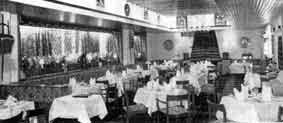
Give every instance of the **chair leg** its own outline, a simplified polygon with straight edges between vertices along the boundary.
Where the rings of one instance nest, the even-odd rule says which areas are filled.
[[[168,114],[166,117],[166,123],[170,123],[170,120]]]
[[[159,123],[160,118],[159,113],[155,114],[157,115],[157,123]]]

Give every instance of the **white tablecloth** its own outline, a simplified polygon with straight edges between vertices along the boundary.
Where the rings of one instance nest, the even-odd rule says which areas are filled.
[[[236,100],[233,96],[224,96],[221,100],[221,104],[224,104],[227,114],[227,119],[229,120],[246,123],[250,123],[267,122],[273,122],[278,120],[278,114],[279,106],[283,104],[283,97],[274,97],[273,96],[272,101],[268,102],[261,101],[261,99],[259,98],[250,98],[245,101],[241,102]],[[222,119],[222,113],[218,112],[217,113],[217,117],[218,119]]]
[[[99,118],[103,119],[107,114],[108,113],[107,110],[105,103],[101,95],[94,95],[90,96],[87,98],[75,98],[70,95],[62,97],[60,97],[55,99],[53,102],[49,112],[49,121],[51,121],[57,118],[65,118],[78,119],[79,122],[84,123],[91,123],[90,118],[94,117],[95,116],[99,116]]]
[[[232,63],[229,67],[231,75],[232,74],[241,74],[245,73],[245,65],[242,63]]]
[[[142,104],[146,106],[148,109],[148,114],[150,115],[158,110],[157,106],[157,102],[156,99],[160,99],[161,100],[166,101],[166,98],[168,94],[172,95],[188,93],[184,90],[180,91],[179,90],[177,91],[171,90],[172,91],[159,90],[159,91],[151,89],[143,88],[139,88],[136,93],[134,100],[134,102],[138,104]],[[166,108],[166,105],[161,103],[159,103],[159,107],[162,108]],[[175,102],[170,102],[169,105],[172,106],[180,104]],[[183,103],[186,107],[187,109],[187,101],[183,101]]]
[[[3,120],[9,119],[14,117],[18,115],[22,112],[30,110],[34,110],[35,109],[34,102],[30,101],[20,101],[18,102],[14,105],[8,106],[0,105],[0,119]]]

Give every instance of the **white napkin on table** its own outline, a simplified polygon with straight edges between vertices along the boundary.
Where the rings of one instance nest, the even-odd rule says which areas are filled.
[[[139,65],[137,65],[136,69],[139,70],[141,70],[141,66]]]
[[[283,82],[283,71],[280,71],[278,74],[277,78],[282,84]]]
[[[157,79],[157,80],[153,82],[153,88],[156,89],[160,89],[159,79]]]
[[[146,87],[148,88],[146,89],[153,89],[154,80],[152,80],[148,82]]]
[[[272,92],[271,87],[267,86],[268,85],[263,85],[262,92],[262,100],[265,101],[271,101],[272,96]]]
[[[180,77],[181,75],[181,73],[178,69],[176,72],[176,77]]]
[[[126,71],[124,69],[122,72],[122,77],[126,77],[127,75]]]
[[[107,76],[105,77],[110,77],[111,75],[111,73],[108,69],[105,74]]]
[[[15,105],[18,100],[14,97],[10,95],[9,95],[6,100],[5,99],[4,105],[8,106],[13,105]]]
[[[241,86],[241,90],[243,91],[239,92],[236,88],[233,88],[233,90],[235,97],[238,101],[244,101],[248,96],[248,88],[242,85]]]
[[[74,88],[76,86],[77,82],[75,78],[70,78],[69,81],[69,87]]]
[[[157,63],[155,62],[152,64],[155,66],[157,66]]]
[[[168,85],[165,81],[163,84],[163,86],[164,90],[168,91],[173,89],[169,83]]]
[[[96,79],[94,78],[90,78],[90,79],[89,83],[91,87],[97,86],[96,85]]]

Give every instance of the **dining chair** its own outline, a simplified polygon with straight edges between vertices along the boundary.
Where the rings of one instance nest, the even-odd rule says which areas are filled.
[[[101,94],[105,99],[106,103],[110,103],[116,100],[118,96],[117,97],[118,93],[117,95],[118,92],[117,91],[116,84],[110,85],[109,81],[107,80],[97,80],[96,83],[98,84],[102,84],[105,86],[100,88],[101,90]]]
[[[146,85],[149,80],[150,82],[150,75],[147,75],[143,77],[139,77],[137,81],[138,81],[138,86],[141,87],[145,86]]]
[[[130,100],[134,98],[130,98],[127,90],[124,90],[123,95],[123,108],[125,112],[123,116],[124,118],[124,122],[126,123],[130,123],[130,119],[135,117],[136,116],[142,116],[146,118],[150,119],[147,113],[147,109],[144,105],[140,104],[134,104],[132,100]],[[123,84],[124,86],[126,85],[124,84]]]
[[[283,121],[282,117],[283,113],[283,106],[281,106],[279,107],[278,116],[278,122],[282,122]]]
[[[40,122],[48,123],[49,109],[51,108],[49,107],[51,104],[51,102],[35,102],[35,108],[34,110],[30,110],[26,111],[25,117],[23,117],[23,121],[21,122],[26,123],[30,123],[30,120],[29,119],[33,117],[37,117],[37,118],[39,121]]]
[[[188,94],[176,95],[167,95],[166,100],[166,101],[158,99],[156,99],[157,101],[156,103],[158,110],[161,114],[166,116],[166,123],[170,123],[170,120],[174,119],[177,123],[179,119],[186,119],[186,121],[187,123],[192,122],[191,119],[192,119],[194,114],[193,110],[191,110],[191,100],[190,95],[192,94],[186,93]],[[166,108],[160,108],[160,103],[166,105]],[[157,115],[157,122],[159,123],[160,121],[160,115]],[[173,106],[169,106],[171,105],[169,104],[173,102],[177,104],[178,105]],[[187,101],[186,104],[184,104],[184,101]],[[185,105],[187,105],[187,109],[186,110]]]
[[[36,109],[32,110],[26,111],[26,115],[23,120],[23,123],[30,123],[30,118],[34,117],[38,117],[37,118],[42,116],[43,118],[44,116],[44,122],[47,123],[48,123],[48,110],[42,109]]]
[[[181,86],[181,88],[185,88],[184,87],[189,85],[190,83],[190,81],[188,80],[178,80],[180,81],[176,81],[176,85]]]
[[[56,119],[51,122],[54,123],[80,123],[77,119],[73,119],[61,118],[56,118]]]
[[[221,123],[225,122],[225,123],[227,122],[232,123],[232,122],[227,120],[226,110],[223,104],[218,104],[211,102],[213,101],[207,100],[208,106],[208,110],[209,116],[208,121],[209,119],[209,123]],[[212,117],[215,115],[216,111],[220,111],[223,113],[223,117],[222,121],[221,119],[217,120],[213,119]]]

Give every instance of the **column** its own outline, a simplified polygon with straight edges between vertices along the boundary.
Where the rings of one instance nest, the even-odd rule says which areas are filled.
[[[6,3],[8,4],[3,6],[6,8],[2,8],[0,13],[4,16],[4,23],[9,24],[10,33],[14,38],[14,43],[12,47],[12,52],[4,55],[4,70],[3,79],[5,79],[1,82],[0,83],[8,83],[15,82],[19,81],[20,70],[19,66],[19,54],[20,50],[19,45],[19,25],[18,16],[16,12],[16,7],[15,5],[11,3]],[[2,58],[0,58],[1,63],[2,62]],[[0,64],[0,70],[2,69]],[[6,29],[5,27],[5,32],[7,32]]]

